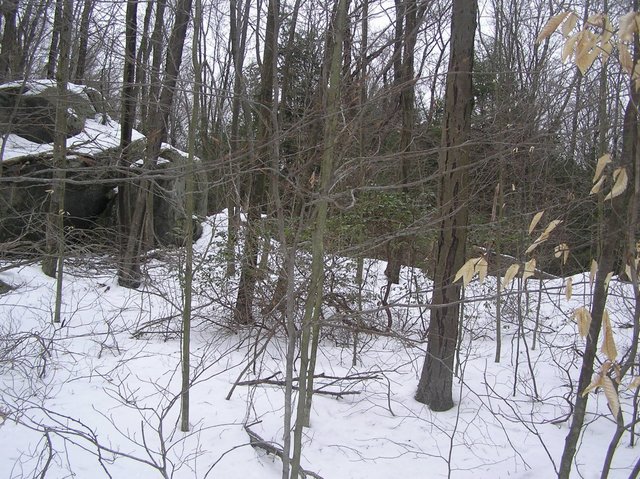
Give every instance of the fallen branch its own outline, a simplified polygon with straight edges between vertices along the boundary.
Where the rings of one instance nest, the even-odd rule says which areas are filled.
[[[284,454],[282,449],[275,443],[266,441],[253,431],[251,430],[249,426],[245,425],[244,428],[250,438],[250,445],[255,448],[259,448],[267,452],[267,454],[272,454],[278,457],[282,460]],[[301,468],[300,469],[300,475],[303,479],[310,477],[317,479],[323,479],[321,476],[311,471]]]

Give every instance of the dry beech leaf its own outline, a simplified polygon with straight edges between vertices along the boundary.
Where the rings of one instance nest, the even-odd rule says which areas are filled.
[[[617,350],[614,339],[610,319],[606,309],[603,314],[603,338],[601,347],[601,351],[612,363],[617,357]]]
[[[551,17],[540,33],[536,40],[536,43],[541,43],[545,39],[551,35],[556,30],[569,14],[569,12],[563,12],[558,14]]]
[[[563,63],[570,59],[574,52],[576,43],[579,37],[579,33],[576,33],[567,39],[562,49],[561,59]]]
[[[592,188],[589,194],[591,195],[599,193],[601,190],[605,180],[605,176],[602,176]]]
[[[462,278],[465,288],[471,280],[475,272],[475,268],[474,265],[478,258],[472,258],[463,264],[463,265],[457,272],[454,278],[454,283],[458,281],[458,280]]]
[[[486,277],[486,267],[487,263],[485,257],[476,257],[468,260],[458,271],[455,276],[454,281],[455,282],[462,278],[463,282],[463,286],[466,287],[470,282],[475,274],[478,273],[482,274],[482,269],[483,267],[485,272],[484,274]]]
[[[560,220],[556,219],[556,220],[551,221],[547,227],[545,228],[544,233],[546,233],[548,235],[560,224],[562,223],[562,220]]]
[[[588,70],[599,55],[599,51],[596,49],[589,49],[583,51],[579,56],[576,52],[575,63],[578,68],[584,76]]]
[[[537,212],[534,216],[529,226],[528,232],[530,235],[541,219],[544,213],[544,210]]]
[[[591,264],[589,279],[590,286],[592,286],[595,279],[598,267],[597,261],[594,259],[592,259]]]
[[[605,63],[607,62],[611,55],[614,47],[610,40],[605,42],[601,42],[602,58],[602,62]]]
[[[525,264],[522,277],[524,282],[530,277],[531,277],[535,274],[536,266],[536,260],[537,259],[533,258],[526,262]]]
[[[555,247],[554,252],[554,256],[557,258],[562,258],[562,264],[566,264],[567,261],[569,256],[570,251],[569,247],[566,243],[562,243]]]
[[[610,409],[614,418],[617,418],[618,414],[620,410],[620,406],[618,394],[614,384],[612,380],[607,376],[603,376],[602,381],[602,388],[604,391]]]
[[[502,289],[506,288],[506,287],[510,286],[511,283],[513,279],[517,274],[519,271],[520,267],[521,266],[517,263],[510,265],[509,267],[506,271],[502,283]]]
[[[598,159],[596,167],[594,176],[592,182],[595,183],[600,179],[605,168],[607,164],[611,163],[612,161],[611,155],[608,153],[603,155]]]
[[[478,272],[480,285],[481,284],[483,284],[488,272],[488,263],[485,257],[482,257],[478,262],[476,265],[476,271]]]
[[[611,361],[605,361],[602,365],[600,370],[596,374],[591,383],[586,387],[582,393],[582,397],[586,396],[588,393],[598,387],[601,387],[603,384],[603,379],[607,374],[611,366]]]
[[[587,20],[587,23],[595,27],[601,27],[603,23],[604,17],[602,13],[597,13],[589,16]]]
[[[572,295],[572,278],[568,278],[566,282],[565,289],[565,297],[568,302],[571,299]]]
[[[628,389],[633,389],[640,388],[640,376],[636,376],[630,383],[628,386]]]
[[[619,36],[621,41],[633,41],[633,35],[637,28],[636,21],[636,12],[631,11],[620,18],[619,25]]]
[[[592,318],[590,312],[584,307],[580,307],[574,311],[574,317],[577,323],[578,327],[578,332],[581,337],[584,338],[588,335],[591,322]]]
[[[563,24],[562,26],[562,30],[561,30],[564,37],[567,37],[575,27],[577,23],[579,17],[574,12],[570,12],[566,20]]]
[[[613,275],[613,272],[609,272],[606,277],[604,283],[605,289],[608,289],[609,285],[610,282]]]
[[[633,67],[633,60],[631,55],[626,45],[622,43],[618,43],[619,58],[620,64],[626,73],[631,74]]]
[[[610,192],[604,199],[605,200],[612,199],[622,194],[626,189],[628,181],[628,178],[626,170],[623,166],[615,170],[613,174],[614,184]]]

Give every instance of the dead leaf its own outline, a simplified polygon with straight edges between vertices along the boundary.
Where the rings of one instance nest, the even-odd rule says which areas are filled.
[[[614,184],[610,193],[603,199],[606,200],[612,199],[622,194],[626,189],[628,181],[628,178],[626,170],[623,166],[615,170],[613,174]]]
[[[568,278],[566,282],[565,289],[565,297],[568,302],[571,299],[572,295],[572,278]]]
[[[544,213],[544,210],[537,212],[534,216],[529,226],[529,227],[528,231],[530,235],[541,219]]]
[[[603,172],[607,164],[611,163],[612,161],[611,155],[608,153],[603,155],[598,159],[596,167],[594,176],[592,182],[595,183],[600,179]]]
[[[620,410],[620,406],[619,399],[617,391],[613,382],[609,377],[605,375],[602,379],[602,387],[604,391],[610,409],[613,415],[616,420]]]
[[[578,327],[578,332],[581,337],[584,338],[588,335],[591,322],[592,318],[590,312],[584,307],[578,307],[574,312],[574,319],[576,320]]]
[[[502,287],[503,289],[510,285],[513,279],[517,274],[520,268],[520,264],[516,263],[514,264],[513,264],[506,270],[504,278],[502,282]]]
[[[551,17],[540,33],[536,40],[536,43],[541,43],[545,39],[551,35],[556,30],[569,14],[569,12],[563,12],[558,14]]]
[[[603,314],[603,338],[601,348],[601,352],[613,363],[617,357],[617,350],[614,339],[610,319],[606,309]]]
[[[533,258],[526,263],[525,264],[523,273],[522,277],[524,282],[530,277],[531,277],[535,274],[536,266],[536,260],[537,259]]]

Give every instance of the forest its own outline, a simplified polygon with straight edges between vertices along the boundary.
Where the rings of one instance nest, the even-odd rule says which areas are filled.
[[[0,0],[0,476],[10,478],[368,478],[640,478],[640,121],[640,0],[17,0]]]

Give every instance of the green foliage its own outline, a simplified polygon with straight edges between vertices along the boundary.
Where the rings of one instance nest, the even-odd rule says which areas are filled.
[[[380,192],[373,191],[360,194],[356,199],[354,206],[346,210],[335,211],[328,218],[328,239],[338,248],[358,245],[372,239],[386,237],[391,235],[400,234],[419,220],[431,206],[425,197],[398,192]]]

